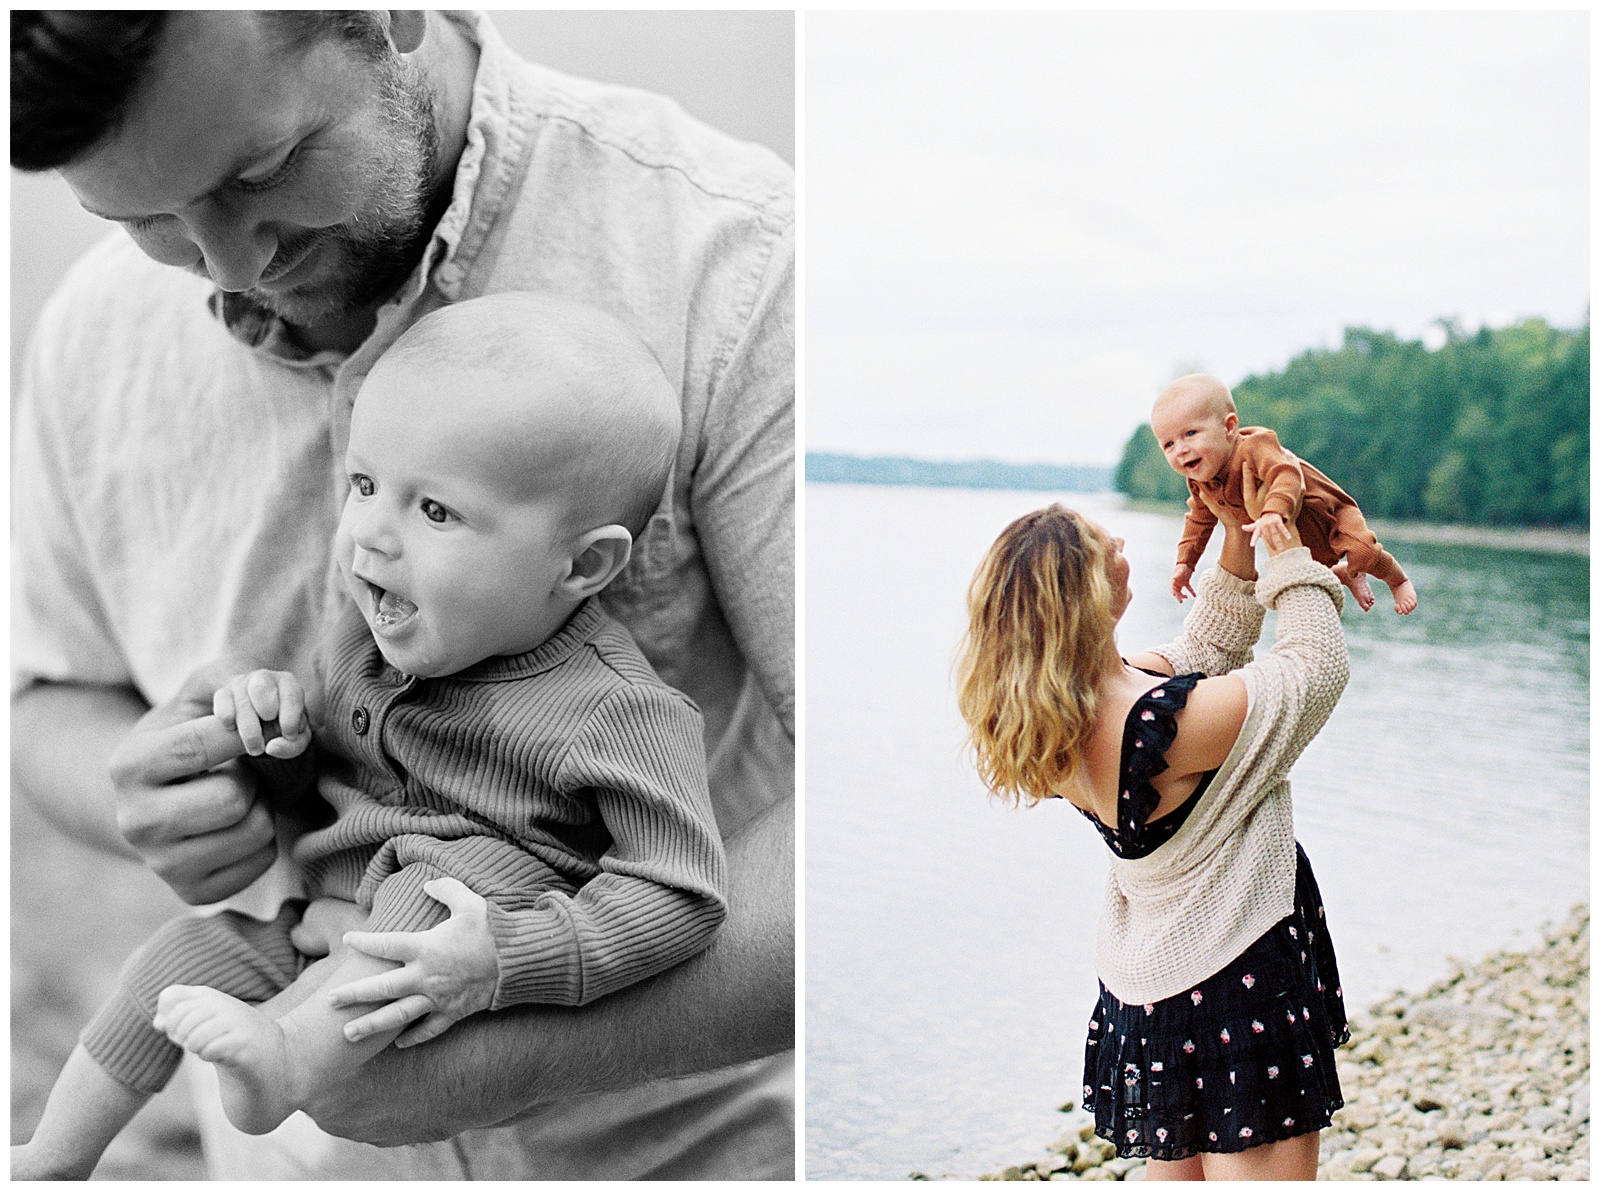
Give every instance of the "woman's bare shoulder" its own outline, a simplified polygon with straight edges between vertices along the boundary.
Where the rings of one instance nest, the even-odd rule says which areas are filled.
[[[1175,774],[1204,773],[1220,767],[1235,743],[1248,712],[1248,698],[1244,682],[1237,675],[1228,674],[1200,680],[1191,692],[1184,709],[1178,716],[1178,733],[1165,757],[1171,771]]]

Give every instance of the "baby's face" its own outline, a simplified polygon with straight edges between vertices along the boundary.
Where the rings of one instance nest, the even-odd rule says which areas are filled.
[[[1226,466],[1238,438],[1237,414],[1219,412],[1201,396],[1179,396],[1162,401],[1152,412],[1151,427],[1169,465],[1183,477],[1203,483],[1214,479]]]
[[[397,369],[374,374],[363,387],[353,415],[346,464],[350,488],[339,526],[335,549],[347,583],[386,660],[407,674],[429,677],[454,673],[491,656],[521,653],[536,647],[558,628],[572,608],[554,596],[570,562],[571,535],[565,501],[529,478],[539,467],[533,451],[486,417],[463,417],[435,373],[422,376]]]

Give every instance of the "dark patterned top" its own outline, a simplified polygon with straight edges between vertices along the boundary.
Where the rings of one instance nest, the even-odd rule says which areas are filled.
[[[1176,714],[1183,709],[1192,690],[1206,675],[1196,672],[1168,678],[1139,697],[1130,710],[1125,725],[1120,763],[1116,829],[1109,827],[1087,808],[1078,808],[1095,826],[1113,852],[1122,859],[1138,859],[1148,855],[1174,836],[1202,796],[1216,770],[1204,773],[1192,794],[1177,809],[1152,821],[1149,817],[1161,800],[1150,780],[1168,769],[1164,756],[1177,735]]]

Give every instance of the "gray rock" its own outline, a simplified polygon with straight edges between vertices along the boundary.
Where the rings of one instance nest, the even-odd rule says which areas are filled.
[[[1457,1023],[1500,1022],[1511,1020],[1514,1016],[1511,1011],[1500,1006],[1491,1004],[1459,1004],[1439,998],[1431,998],[1413,1005],[1406,1013],[1407,1024],[1429,1024],[1447,1027]]]
[[[1404,1156],[1397,1154],[1391,1154],[1381,1159],[1371,1167],[1372,1172],[1381,1180],[1396,1180],[1403,1176],[1407,1168],[1407,1160]]]
[[[1560,1118],[1557,1113],[1548,1108],[1541,1106],[1530,1109],[1525,1118],[1525,1123],[1528,1128],[1537,1132],[1543,1132],[1559,1122]]]
[[[1569,1119],[1576,1124],[1590,1119],[1590,1085],[1586,1075],[1581,1085],[1569,1091],[1570,1105],[1568,1112]]]
[[[1436,1136],[1441,1147],[1445,1149],[1462,1149],[1468,1144],[1468,1135],[1464,1126],[1461,1122],[1453,1120],[1446,1120],[1439,1123],[1436,1129]]]
[[[1365,1145],[1358,1148],[1348,1156],[1348,1167],[1354,1173],[1364,1173],[1371,1170],[1378,1161],[1384,1156],[1382,1150],[1369,1145]]]

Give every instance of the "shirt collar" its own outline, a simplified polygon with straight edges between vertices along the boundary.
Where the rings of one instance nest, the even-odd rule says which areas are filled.
[[[457,301],[492,227],[511,199],[529,135],[512,117],[515,101],[513,83],[515,58],[485,13],[448,12],[441,14],[479,46],[479,64],[475,77],[465,146],[456,168],[450,204],[434,229],[420,263],[383,309],[406,313],[417,304],[431,284],[446,301]],[[301,345],[283,319],[241,294],[216,290],[208,298],[208,307],[239,343],[293,367],[335,366],[346,358],[346,353],[329,350],[313,351]]]

